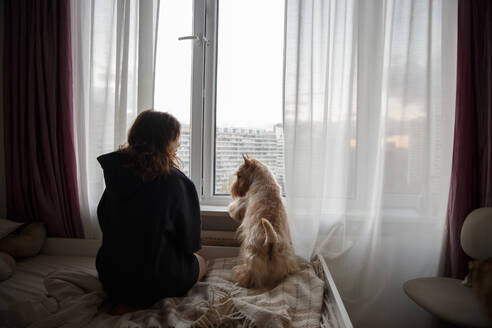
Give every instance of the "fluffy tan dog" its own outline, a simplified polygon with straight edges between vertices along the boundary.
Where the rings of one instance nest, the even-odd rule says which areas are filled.
[[[231,187],[231,193],[234,200],[228,207],[228,211],[231,217],[241,223],[238,229],[238,238],[241,243],[239,258],[239,264],[233,268],[233,278],[240,286],[257,288],[273,286],[289,275],[299,270],[298,260],[293,251],[286,212],[281,199],[280,188],[268,167],[257,160],[243,156],[244,161],[235,173],[234,181]]]
[[[465,284],[472,287],[473,291],[477,298],[484,312],[491,321],[492,319],[492,257],[485,260],[477,260],[468,262],[469,269],[469,273],[465,279]]]

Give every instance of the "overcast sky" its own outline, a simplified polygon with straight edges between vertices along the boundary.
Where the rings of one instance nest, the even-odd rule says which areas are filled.
[[[257,128],[271,128],[274,124],[282,122],[282,78],[283,56],[284,0],[250,0],[246,1],[220,0],[219,5],[217,89],[217,120],[218,126]],[[157,109],[173,113],[183,123],[189,123],[191,72],[191,41],[177,41],[178,37],[192,34],[192,0],[161,0],[157,50],[155,105]]]

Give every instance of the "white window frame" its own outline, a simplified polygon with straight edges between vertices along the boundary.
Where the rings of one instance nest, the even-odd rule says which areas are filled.
[[[206,31],[209,42],[206,48],[205,57],[205,71],[204,78],[205,82],[204,89],[204,120],[203,124],[204,130],[202,186],[201,195],[203,205],[226,205],[231,201],[231,197],[223,195],[214,195],[215,173],[215,154],[216,120],[216,89],[217,57],[217,44],[218,0],[206,0]]]
[[[200,203],[203,208],[214,211],[225,211],[224,207],[232,201],[231,195],[215,195],[215,174],[216,110],[216,86],[217,64],[218,6],[220,0],[194,0],[193,9],[193,35],[198,37],[193,46],[192,63],[191,122],[190,178],[194,183],[200,198]],[[205,36],[203,40],[199,40],[201,36]]]
[[[203,91],[203,85],[205,49],[206,46],[202,40],[194,40],[192,50],[192,59],[191,98],[190,140],[190,177],[195,185],[197,191],[201,196],[202,174],[202,159],[203,131],[202,127],[203,117],[203,100],[204,96]],[[205,35],[205,1],[201,0],[194,0],[193,7],[193,36],[201,36]]]
[[[193,42],[192,64],[191,109],[191,124],[190,178],[194,183],[200,198],[201,206],[226,206],[231,200],[231,196],[214,196],[215,125],[216,66],[217,58],[217,10],[218,0],[194,0],[193,9],[193,35],[199,38]]]

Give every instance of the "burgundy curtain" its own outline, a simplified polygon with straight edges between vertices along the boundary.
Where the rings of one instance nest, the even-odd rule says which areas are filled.
[[[448,207],[448,232],[449,236],[447,273],[452,277],[462,279],[468,272],[467,263],[469,259],[461,248],[460,239],[461,228],[467,215],[476,208],[492,206],[492,0],[459,0],[458,9],[458,53],[456,110],[454,142],[451,184]]]
[[[70,0],[6,0],[5,5],[4,106],[7,204],[7,215],[9,219],[27,222],[37,220],[45,222],[49,236],[64,237],[83,237],[83,231],[79,213],[73,131],[72,82],[70,20]]]

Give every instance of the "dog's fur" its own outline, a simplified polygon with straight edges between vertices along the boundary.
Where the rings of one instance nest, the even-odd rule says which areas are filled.
[[[234,180],[231,186],[231,193],[234,200],[227,208],[231,217],[241,223],[238,229],[238,238],[241,243],[239,258],[239,264],[233,268],[233,278],[240,286],[257,288],[273,286],[289,275],[299,271],[298,260],[293,251],[286,212],[282,202],[280,188],[272,174],[267,167],[258,160],[243,156],[244,161],[235,173]]]
[[[473,291],[477,298],[484,312],[491,321],[492,319],[492,258],[488,258],[490,259],[482,260],[470,261],[468,265],[470,270],[469,273],[465,279],[465,284],[472,287]]]

